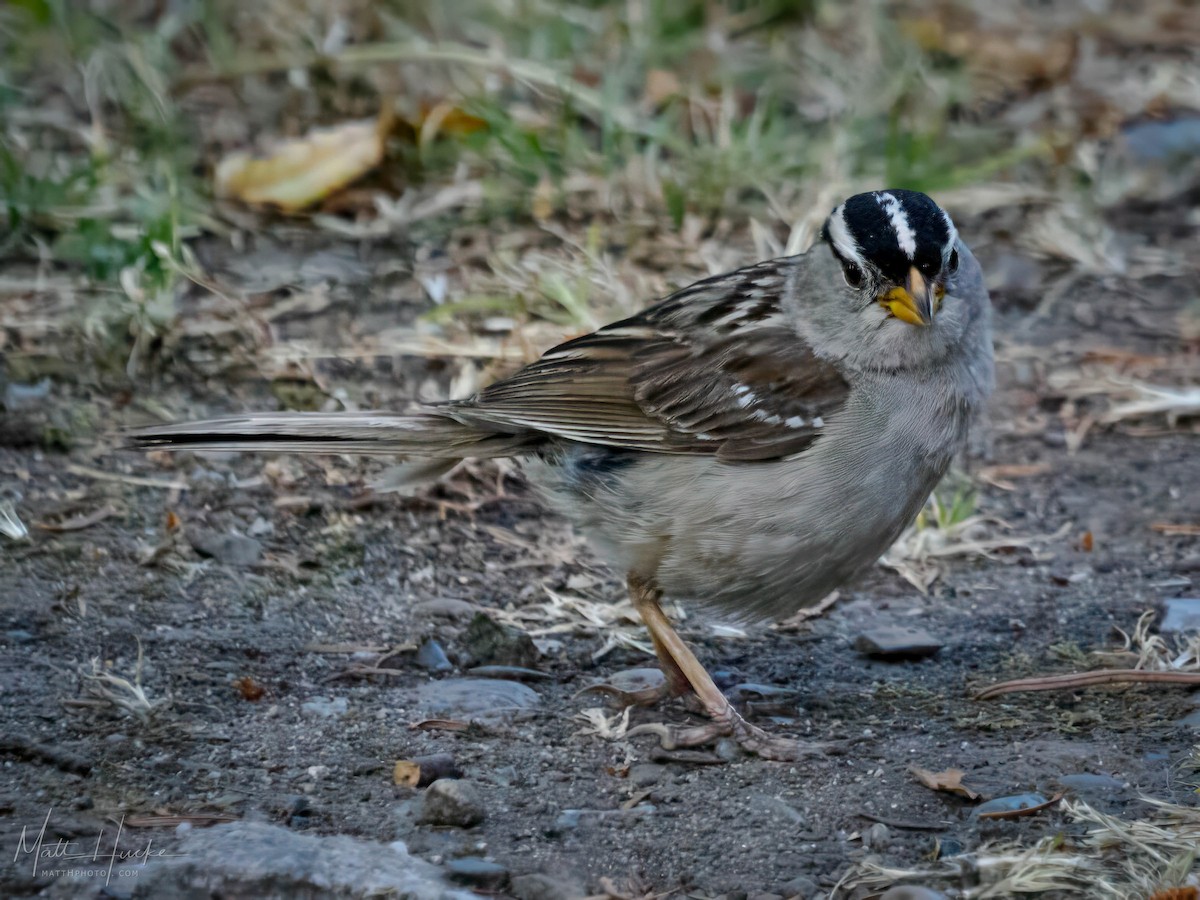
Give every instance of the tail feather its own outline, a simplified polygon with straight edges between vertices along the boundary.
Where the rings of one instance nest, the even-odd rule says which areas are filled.
[[[408,456],[441,459],[511,456],[530,446],[530,435],[491,432],[459,421],[448,414],[426,413],[407,415],[381,412],[299,413],[277,411],[144,427],[127,431],[124,435],[133,448],[171,450],[193,449]]]

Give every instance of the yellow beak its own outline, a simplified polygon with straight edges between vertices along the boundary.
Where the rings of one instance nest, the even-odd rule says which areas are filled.
[[[930,285],[916,267],[912,267],[906,277],[904,287],[896,286],[879,297],[878,301],[893,316],[907,323],[924,327],[931,325],[945,290],[939,285]]]

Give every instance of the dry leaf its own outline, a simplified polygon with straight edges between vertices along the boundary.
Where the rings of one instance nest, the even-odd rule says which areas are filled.
[[[954,769],[949,769],[936,773],[913,765],[909,770],[921,784],[931,789],[956,794],[972,800],[978,799],[980,795],[975,791],[962,784],[961,780],[964,774],[964,770]]]
[[[384,131],[375,119],[342,124],[333,128],[312,130],[303,138],[281,142],[257,158],[246,152],[236,152],[224,158],[216,167],[215,190],[218,196],[236,199],[249,204],[274,206],[286,212],[299,211],[326,197],[367,173],[382,161],[384,152]]]
[[[244,676],[234,681],[234,686],[245,700],[255,702],[261,699],[265,694],[265,687],[250,676]]]

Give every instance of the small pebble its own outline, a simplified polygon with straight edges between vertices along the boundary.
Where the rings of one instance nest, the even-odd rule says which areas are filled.
[[[467,828],[478,824],[485,819],[485,810],[481,794],[473,782],[457,779],[440,779],[429,786],[418,805],[416,820],[417,824]]]
[[[436,640],[430,639],[424,642],[418,650],[416,656],[417,663],[424,668],[431,671],[447,671],[454,668],[441,645]]]
[[[479,613],[470,621],[463,639],[466,648],[478,663],[484,665],[505,665],[530,668],[538,661],[539,653],[530,636],[519,628],[497,622],[484,613]]]
[[[1025,793],[1011,796],[996,798],[985,802],[974,808],[969,817],[973,819],[987,813],[1010,812],[1029,808],[1046,803],[1048,799],[1039,793]]]
[[[653,763],[638,763],[631,767],[628,776],[630,783],[638,787],[648,787],[660,782],[666,770],[664,766]]]
[[[913,885],[897,885],[889,889],[879,896],[879,900],[946,900],[946,895],[938,891],[925,887]]]
[[[855,639],[855,648],[860,652],[870,657],[892,661],[915,660],[932,656],[940,650],[942,644],[925,630],[898,626],[879,626],[863,632]]]
[[[221,534],[202,531],[190,536],[190,543],[199,554],[212,558],[223,564],[241,567],[249,566],[258,562],[262,555],[263,547],[260,542],[252,538],[235,533]]]
[[[809,876],[801,875],[793,878],[778,887],[779,893],[788,898],[798,897],[802,900],[812,900],[822,893],[817,881]]]
[[[864,848],[871,850],[879,850],[888,846],[891,842],[891,836],[890,829],[885,825],[881,823],[874,823],[863,831],[861,837]]]
[[[507,883],[509,876],[508,870],[500,864],[477,857],[462,857],[446,861],[445,868],[450,878],[460,883],[487,890],[499,890]]]

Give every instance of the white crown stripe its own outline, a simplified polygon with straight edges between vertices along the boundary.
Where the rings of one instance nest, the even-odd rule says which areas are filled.
[[[884,212],[888,215],[891,227],[896,236],[899,247],[909,260],[914,260],[916,252],[916,235],[910,224],[907,213],[899,199],[889,192],[879,192],[874,196]]]

